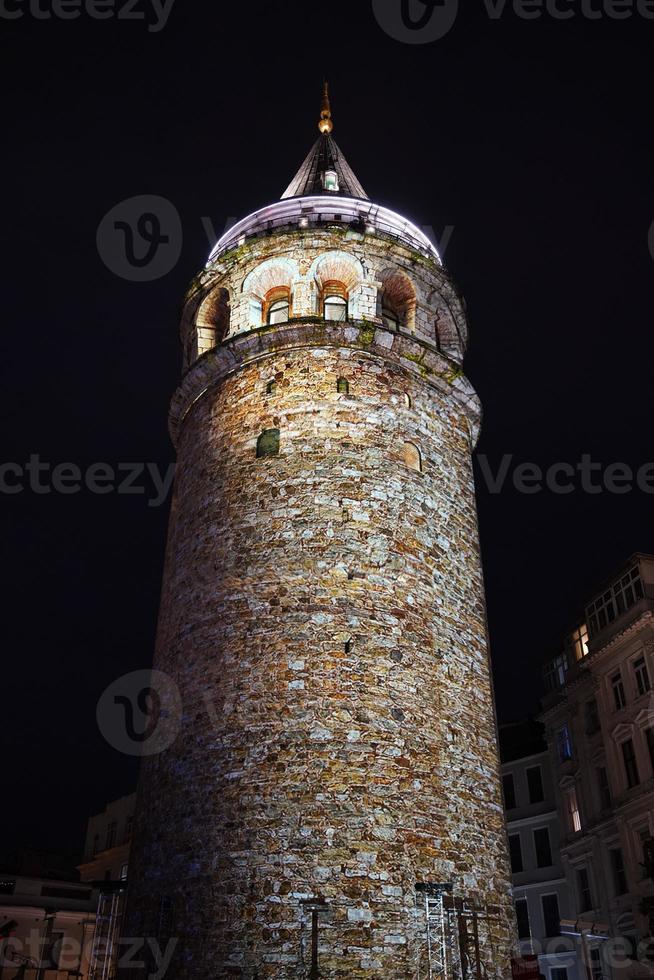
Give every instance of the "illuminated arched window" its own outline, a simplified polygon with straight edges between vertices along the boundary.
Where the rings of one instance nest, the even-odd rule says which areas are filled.
[[[422,458],[419,448],[414,444],[410,442],[404,442],[404,457],[405,465],[410,469],[418,472],[422,472]]]
[[[266,324],[275,324],[288,322],[290,315],[290,290],[285,287],[279,287],[271,290],[266,294],[264,306],[266,313]]]

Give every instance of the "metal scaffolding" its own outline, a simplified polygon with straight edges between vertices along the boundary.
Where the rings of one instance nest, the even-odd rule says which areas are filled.
[[[452,883],[425,883],[416,885],[417,903],[424,902],[424,907],[427,971],[424,975],[427,980],[489,980],[487,963],[494,961],[497,944],[496,926],[499,919],[499,910],[493,906],[484,906],[466,899],[454,896]],[[419,971],[418,980],[422,977]]]

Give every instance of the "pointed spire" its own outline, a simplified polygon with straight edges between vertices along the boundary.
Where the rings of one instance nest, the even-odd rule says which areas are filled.
[[[293,180],[284,193],[281,199],[315,195],[336,195],[369,200],[368,196],[331,135],[333,128],[328,83],[324,81],[322,107],[318,127],[321,133]]]
[[[328,134],[333,131],[333,123],[331,113],[328,82],[325,79],[323,86],[323,92],[322,109],[318,126],[321,133]]]

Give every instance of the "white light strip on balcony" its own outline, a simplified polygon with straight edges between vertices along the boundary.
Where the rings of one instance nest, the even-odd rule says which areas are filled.
[[[346,222],[362,218],[368,234],[376,230],[389,235],[435,258],[438,263],[442,264],[436,246],[416,225],[389,209],[369,202],[356,199],[321,196],[312,196],[283,200],[256,211],[238,222],[224,233],[212,250],[207,265],[229,248],[241,243],[250,235],[295,223],[305,228],[312,218]]]

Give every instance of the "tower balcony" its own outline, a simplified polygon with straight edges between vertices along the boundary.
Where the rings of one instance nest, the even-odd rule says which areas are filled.
[[[407,219],[389,209],[366,200],[342,197],[310,196],[283,200],[258,210],[233,225],[219,240],[211,253],[207,264],[208,268],[222,255],[255,239],[262,238],[277,232],[295,229],[302,230],[336,225],[355,236],[373,235],[387,238],[418,252],[438,265],[442,264],[437,248],[423,231]]]

